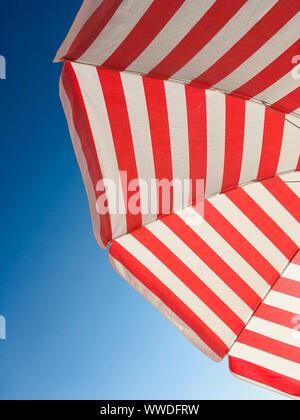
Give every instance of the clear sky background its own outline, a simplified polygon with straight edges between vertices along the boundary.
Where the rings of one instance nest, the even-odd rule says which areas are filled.
[[[195,349],[172,325],[115,273],[108,263],[106,251],[99,250],[92,234],[87,201],[58,96],[58,79],[61,65],[51,63],[55,53],[71,24],[80,5],[80,0],[13,0],[0,3],[0,54],[7,59],[7,81],[0,80],[0,137],[1,143],[0,166],[1,187],[0,250],[0,313],[7,319],[7,341],[0,341],[0,399],[280,399],[277,395],[234,378],[229,372],[226,359],[221,365],[212,362]]]

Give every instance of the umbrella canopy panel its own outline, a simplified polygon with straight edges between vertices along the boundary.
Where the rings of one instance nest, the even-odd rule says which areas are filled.
[[[195,205],[165,217],[122,237],[112,241],[109,252],[112,264],[117,271],[134,287],[156,306],[169,319],[174,323],[187,338],[203,352],[214,360],[220,360],[225,356],[255,311],[299,248],[300,242],[300,228],[299,199],[284,181],[277,177],[260,182],[252,183],[213,197],[204,201],[204,215]]]
[[[296,398],[300,399],[300,273],[300,252],[298,252],[276,283],[272,290],[259,308],[230,351],[229,364],[233,374],[247,380]]]
[[[108,0],[85,0],[66,39],[57,53],[56,60],[68,60],[149,75],[153,77],[172,79],[208,88],[209,87],[256,99],[288,113],[293,112],[300,115],[299,60],[299,50],[300,4],[298,0],[250,0]]]
[[[180,210],[197,201],[198,190],[194,182],[203,178],[206,197],[235,188],[241,184],[274,176],[278,173],[296,170],[300,149],[299,129],[295,123],[298,119],[252,101],[214,91],[144,76],[76,63],[65,63],[61,79],[61,96],[73,138],[89,197],[95,234],[100,245],[105,246],[112,239],[123,235],[173,211]],[[100,184],[103,179],[114,185],[106,190],[107,214],[97,214],[96,206],[104,196]],[[163,197],[159,192],[159,187],[154,185],[158,192],[149,196],[148,192],[153,190],[153,180],[174,182],[172,188],[166,189]],[[186,194],[182,193],[184,180],[191,180],[190,187]],[[139,203],[134,215],[129,208],[133,200]],[[116,210],[116,195],[119,199]],[[130,191],[131,183],[134,188]]]

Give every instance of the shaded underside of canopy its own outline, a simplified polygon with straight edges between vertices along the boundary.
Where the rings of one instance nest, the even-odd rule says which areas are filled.
[[[213,88],[259,100],[285,112],[294,112],[299,115],[300,99],[299,76],[299,50],[300,5],[298,0],[267,0],[263,1],[229,0],[94,0],[84,2],[66,39],[57,54],[56,60],[70,60],[125,71],[140,73],[159,78],[172,79],[208,88]]]
[[[300,340],[299,336],[300,314],[300,255],[299,251],[284,271],[264,301],[255,313],[246,327],[240,335],[230,351],[229,356],[230,369],[234,375],[272,390],[300,399]]]
[[[299,326],[300,321],[299,264],[300,228],[300,123],[299,52],[300,0],[225,0],[85,0],[70,31],[56,56],[56,61],[64,61],[60,85],[60,93],[74,147],[87,192],[95,236],[100,247],[109,247],[109,258],[116,271],[157,308],[196,346],[207,355],[217,361],[229,354],[230,369],[237,376],[294,397],[300,397],[300,357]],[[153,181],[172,181],[166,208],[157,185],[149,210],[145,188]],[[115,212],[115,198],[110,189],[99,190],[106,179],[118,187],[119,208]],[[200,200],[192,187],[200,178],[203,182],[203,195]],[[182,194],[179,182],[191,181],[187,194]],[[138,208],[134,215],[130,210],[131,198],[137,198]],[[107,203],[107,213],[99,214],[99,199]],[[137,179],[137,189],[133,192],[128,186]]]
[[[125,72],[120,72],[78,63],[66,62],[62,73],[60,91],[73,140],[89,196],[94,228],[98,243],[105,247],[113,239],[130,232],[160,217],[163,204],[160,196],[152,196],[150,210],[148,194],[139,193],[140,206],[135,215],[127,210],[136,191],[126,193],[131,183],[138,179],[139,186],[146,185],[150,191],[152,180],[177,180],[169,192],[169,203],[164,208],[164,214],[187,207],[197,199],[193,190],[186,194],[182,194],[182,183],[187,179],[192,180],[191,189],[197,179],[203,179],[206,198],[252,181],[266,179],[280,173],[296,170],[299,164],[300,143],[296,117],[282,113],[258,103],[207,89]],[[109,212],[103,216],[96,213],[96,204],[102,194],[96,187],[101,179],[112,180],[118,188],[120,199],[117,213],[115,209],[115,196],[108,192],[107,197]],[[126,181],[119,182],[126,171]]]

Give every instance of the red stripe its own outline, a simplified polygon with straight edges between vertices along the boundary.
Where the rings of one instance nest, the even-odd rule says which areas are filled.
[[[255,310],[261,301],[261,299],[239,275],[212,249],[181,219],[176,215],[170,215],[169,217],[161,219],[162,221],[209,267],[214,273],[238,295],[251,309]]]
[[[296,167],[296,171],[300,171],[300,156],[299,154],[298,162]]]
[[[243,154],[245,119],[245,113],[246,101],[231,95],[225,95],[226,99],[226,121],[225,144],[225,156],[223,177],[222,192],[237,186],[239,182],[241,170]]]
[[[237,335],[241,332],[245,325],[245,324],[210,288],[182,262],[182,260],[177,256],[166,246],[150,231],[146,227],[132,233],[132,235],[140,242],[154,255],[171,271],[202,301]]]
[[[265,111],[264,129],[262,147],[258,172],[257,177],[258,180],[274,176],[276,173],[280,156],[285,120],[285,116],[284,114],[267,107]]]
[[[289,237],[273,220],[245,191],[243,189],[239,188],[226,193],[227,197],[237,206],[239,210],[243,212],[268,239],[290,260],[298,248],[297,246]]]
[[[171,182],[173,178],[172,169],[172,161],[169,124],[165,89],[163,80],[158,80],[148,77],[143,77],[143,81],[148,113],[152,144],[156,179],[159,181],[165,179]],[[162,189],[158,193],[158,215],[169,213],[172,209],[173,206],[172,187],[170,193],[170,203],[167,202],[167,193],[163,194]]]
[[[292,261],[295,265],[296,264],[300,265],[300,253],[299,251],[293,259]]]
[[[81,143],[81,147],[87,164],[89,173],[94,189],[96,200],[97,200],[101,193],[96,191],[97,184],[102,178],[102,174],[98,159],[94,141],[90,124],[79,84],[71,63],[65,63],[62,72],[62,82],[72,108],[72,115],[75,128]],[[105,246],[108,242],[112,237],[110,218],[109,213],[103,215],[99,215],[100,219],[100,238]]]
[[[151,5],[122,43],[103,64],[105,66],[113,67],[119,70],[125,70],[147,47],[155,38],[168,22],[184,2],[184,0],[154,0]]]
[[[210,202],[206,200],[204,214],[205,219],[242,258],[269,284],[272,286],[277,279],[279,274],[274,268],[240,232],[220,213],[214,208]]]
[[[296,326],[293,322],[294,319],[296,314],[277,308],[263,303],[257,310],[255,313],[255,317],[257,317],[263,319],[267,321],[272,322],[287,328],[293,329]]]
[[[97,38],[108,23],[122,2],[122,0],[103,0],[103,1],[82,27],[75,38],[66,54],[62,59],[74,61],[81,57]]]
[[[286,394],[292,395],[296,397],[300,397],[300,381],[293,379],[262,367],[238,358],[230,356],[229,359],[230,370],[235,374],[250,380],[272,388],[277,390]]]
[[[238,342],[263,351],[282,358],[292,361],[296,363],[300,363],[300,348],[296,347],[263,335],[249,330],[245,329],[239,337]]]
[[[175,74],[178,71],[196,55],[225,25],[237,12],[246,2],[245,0],[217,0],[197,23],[164,59],[155,67],[151,71],[148,75],[168,78]]]
[[[276,178],[269,179],[262,182],[264,186],[289,213],[300,223],[300,201],[299,197],[295,194],[281,178],[275,177]]]
[[[277,33],[299,10],[299,0],[289,0],[289,3],[284,0],[279,0],[248,32],[213,65],[195,79],[194,78],[193,83],[204,83],[209,86],[213,86],[226,77],[235,70]]]
[[[261,92],[268,88],[281,78],[288,73],[293,69],[294,65],[292,61],[292,57],[298,54],[300,47],[300,41],[298,40],[293,44],[283,53],[278,57],[271,63],[260,72],[248,81],[235,90],[234,89],[233,93],[245,96],[249,98],[258,96],[257,95]]]
[[[189,148],[190,178],[192,182],[191,186],[192,192],[190,203],[196,203],[196,189],[195,180],[206,180],[207,162],[207,125],[206,102],[206,94],[205,90],[195,88],[190,86],[185,87],[188,124]]]
[[[221,358],[225,357],[229,349],[221,339],[187,306],[169,289],[149,270],[136,258],[118,243],[112,240],[110,251],[111,256],[122,264],[138,279],[172,311],[198,335],[203,342]]]
[[[300,299],[300,282],[290,279],[286,278],[283,276],[278,280],[274,286],[273,285],[272,291],[276,291],[291,296],[295,297]],[[300,312],[300,303],[299,305],[299,314]]]
[[[300,87],[297,87],[297,88],[288,94],[284,97],[273,104],[272,107],[283,111],[289,113],[294,111],[300,107]]]
[[[127,171],[127,185],[123,186],[124,199],[126,212],[127,230],[129,232],[141,226],[142,220],[141,211],[137,214],[132,214],[128,208],[128,204],[133,196],[140,191],[129,191],[128,188],[129,181],[138,179],[138,175],[137,168],[129,118],[123,87],[120,73],[108,70],[98,67],[97,69],[102,88],[111,129],[119,171]]]

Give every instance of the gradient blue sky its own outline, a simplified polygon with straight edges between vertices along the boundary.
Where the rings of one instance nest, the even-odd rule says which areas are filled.
[[[58,79],[61,66],[52,64],[53,57],[81,4],[80,0],[23,1],[12,0],[1,5],[0,52],[7,59],[7,81],[0,80],[1,120],[1,135],[0,174],[1,178],[0,313],[7,318],[7,341],[0,341],[0,399],[279,399],[277,395],[236,379],[229,373],[226,360],[221,364],[216,364],[203,356],[184,339],[179,332],[113,271],[108,262],[106,252],[99,250],[93,237],[85,194],[58,96]]]

